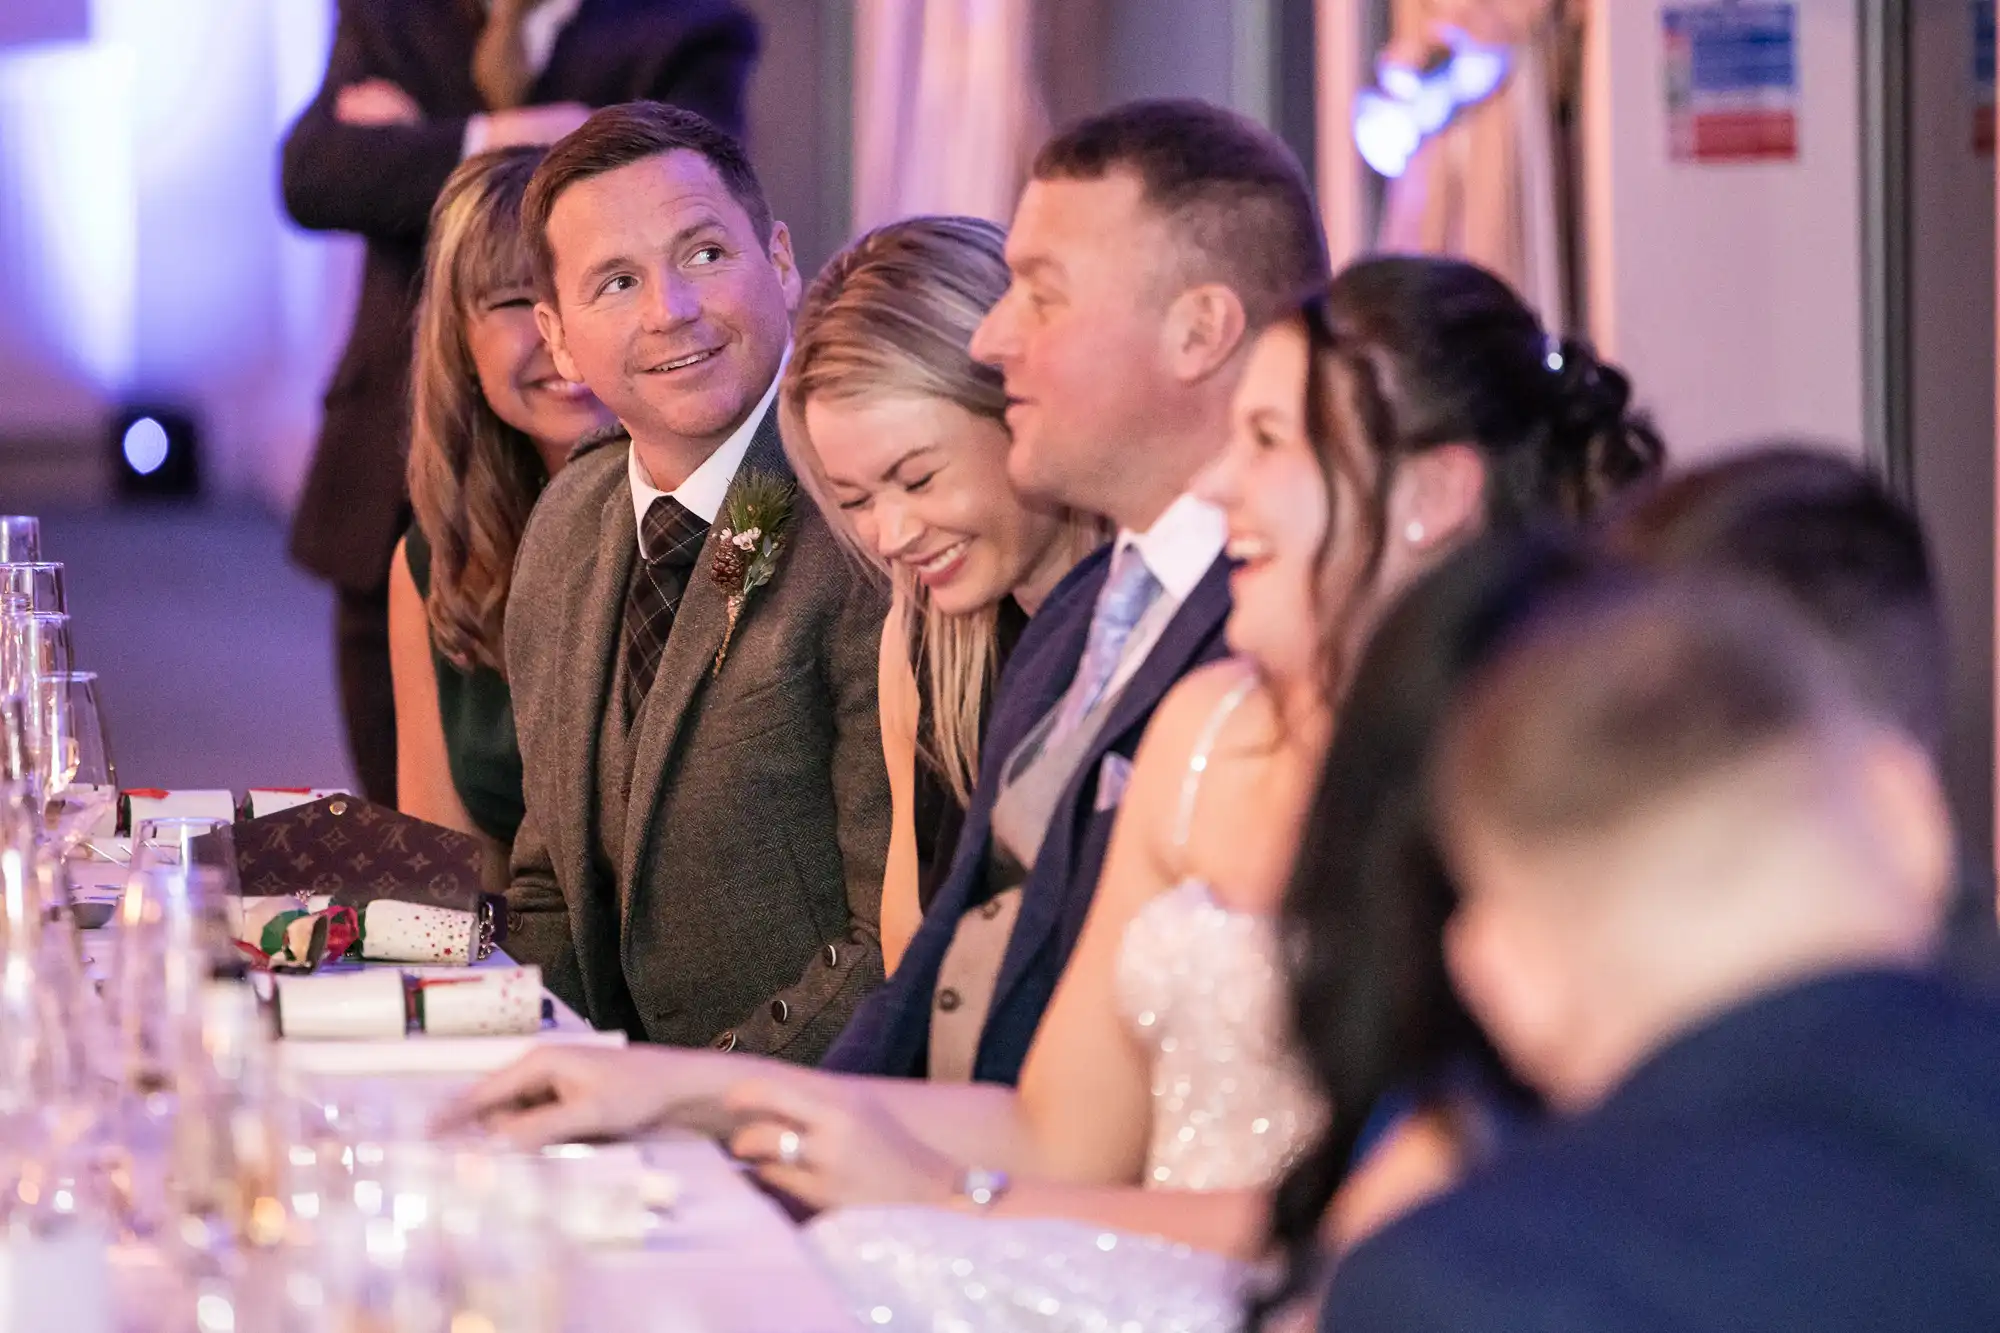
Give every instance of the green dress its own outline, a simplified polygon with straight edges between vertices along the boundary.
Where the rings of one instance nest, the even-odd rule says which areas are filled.
[[[523,773],[509,688],[504,678],[490,667],[478,666],[465,672],[432,648],[445,748],[453,782],[466,811],[476,826],[504,846],[511,845],[524,815]],[[408,565],[418,593],[427,599],[430,587],[431,551],[419,527],[413,523],[405,536]]]

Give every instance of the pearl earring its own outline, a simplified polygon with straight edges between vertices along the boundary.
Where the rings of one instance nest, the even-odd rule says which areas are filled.
[[[1404,535],[1407,543],[1414,546],[1422,544],[1427,536],[1425,527],[1421,521],[1413,520],[1406,525]]]

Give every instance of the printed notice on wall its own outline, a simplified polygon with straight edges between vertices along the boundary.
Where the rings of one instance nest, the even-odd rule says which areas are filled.
[[[1703,163],[1796,161],[1800,150],[1800,95],[1796,4],[1723,0],[1719,3],[1669,5],[1662,10],[1670,148],[1673,160]]]
[[[1990,155],[1995,151],[1996,131],[1995,115],[1996,93],[1996,0],[1973,0],[1971,7],[1972,70],[1974,94],[1973,142],[1976,153]]]

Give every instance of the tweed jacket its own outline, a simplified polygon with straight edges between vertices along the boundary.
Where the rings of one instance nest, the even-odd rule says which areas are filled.
[[[547,985],[601,1028],[622,1028],[643,1041],[736,1047],[802,1062],[816,1061],[883,973],[877,928],[891,809],[877,713],[878,646],[887,600],[871,576],[839,548],[819,511],[800,494],[774,578],[749,597],[719,671],[713,669],[726,625],[726,596],[710,577],[720,518],[690,576],[654,682],[632,728],[629,797],[620,805],[597,792],[598,746],[622,640],[625,595],[637,549],[626,436],[582,445],[540,500],[523,539],[508,605],[505,646],[525,773],[525,818],[513,848],[509,952],[543,967]],[[739,471],[790,474],[772,411],[758,429]],[[610,883],[598,867],[599,819],[623,820],[622,858]]]

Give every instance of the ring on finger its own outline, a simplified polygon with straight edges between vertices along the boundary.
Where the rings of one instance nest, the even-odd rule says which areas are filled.
[[[803,1144],[801,1136],[797,1131],[788,1129],[779,1134],[777,1142],[777,1161],[786,1166],[796,1166],[800,1163],[803,1153]]]

